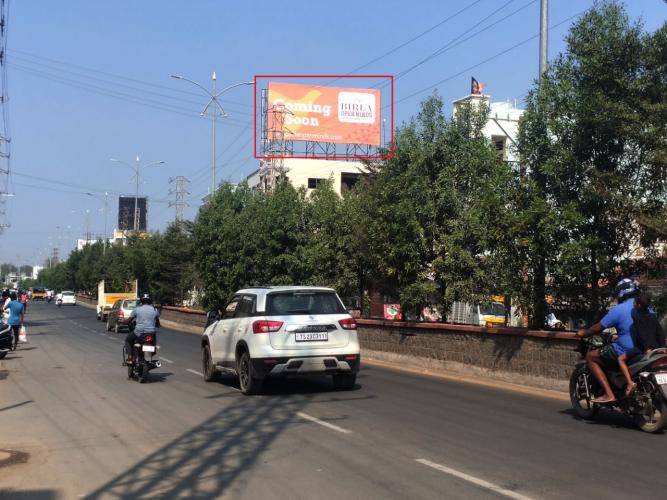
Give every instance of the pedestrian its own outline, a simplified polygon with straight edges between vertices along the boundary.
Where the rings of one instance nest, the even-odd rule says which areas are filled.
[[[8,323],[11,327],[14,334],[14,343],[13,350],[16,350],[18,344],[21,326],[23,325],[24,317],[24,307],[14,291],[10,295],[11,302],[3,308],[10,312]]]
[[[24,308],[24,315],[26,311],[27,313],[27,309],[28,295],[25,289],[21,291],[20,300]]]

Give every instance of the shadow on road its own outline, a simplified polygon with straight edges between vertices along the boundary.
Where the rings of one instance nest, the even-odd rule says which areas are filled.
[[[49,490],[45,489],[41,490],[23,490],[19,491],[9,489],[11,490],[0,490],[0,500],[24,500],[55,500],[61,498],[61,494],[56,490]]]
[[[165,498],[186,497],[192,499],[212,498],[229,491],[241,491],[243,487],[242,477],[271,445],[282,432],[297,422],[305,422],[295,415],[308,404],[309,396],[293,401],[272,397],[240,397],[235,402],[146,457],[86,497],[90,499],[107,498],[148,498],[161,497]]]
[[[33,401],[32,400],[28,400],[20,403],[18,403],[4,407],[0,408],[0,412],[8,410],[25,405],[26,404],[33,403]],[[2,373],[0,373],[0,377],[2,377]]]
[[[601,409],[593,420],[586,420],[578,416],[574,410],[570,408],[570,409],[561,410],[559,413],[571,416],[572,418],[588,425],[605,426],[621,429],[625,429],[635,431],[640,431],[630,417],[615,411],[605,409]]]

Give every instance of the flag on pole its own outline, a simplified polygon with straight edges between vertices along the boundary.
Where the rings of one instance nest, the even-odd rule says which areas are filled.
[[[476,95],[482,95],[484,89],[486,85],[486,84],[479,82],[473,77],[471,77],[471,91],[470,89],[471,94]]]

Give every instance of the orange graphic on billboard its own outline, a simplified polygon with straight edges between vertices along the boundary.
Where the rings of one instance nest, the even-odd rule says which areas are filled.
[[[285,140],[323,142],[346,144],[380,145],[380,91],[372,89],[344,88],[269,82],[268,87],[268,125],[269,137],[274,136],[282,128]]]

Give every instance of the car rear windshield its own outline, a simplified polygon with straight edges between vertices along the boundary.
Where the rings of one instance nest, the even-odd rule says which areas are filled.
[[[40,288],[34,288],[33,291],[33,293],[45,293],[45,290]]]
[[[129,301],[125,301],[123,307],[125,309],[132,310],[136,308],[138,304],[138,300],[133,300]]]
[[[62,294],[64,296],[73,296],[74,294],[73,292],[69,291],[63,291]]]
[[[320,291],[297,290],[293,291],[271,293],[266,296],[266,314],[271,316],[276,315],[305,315],[328,314],[341,314],[346,312],[345,308],[338,298],[335,293]]]

